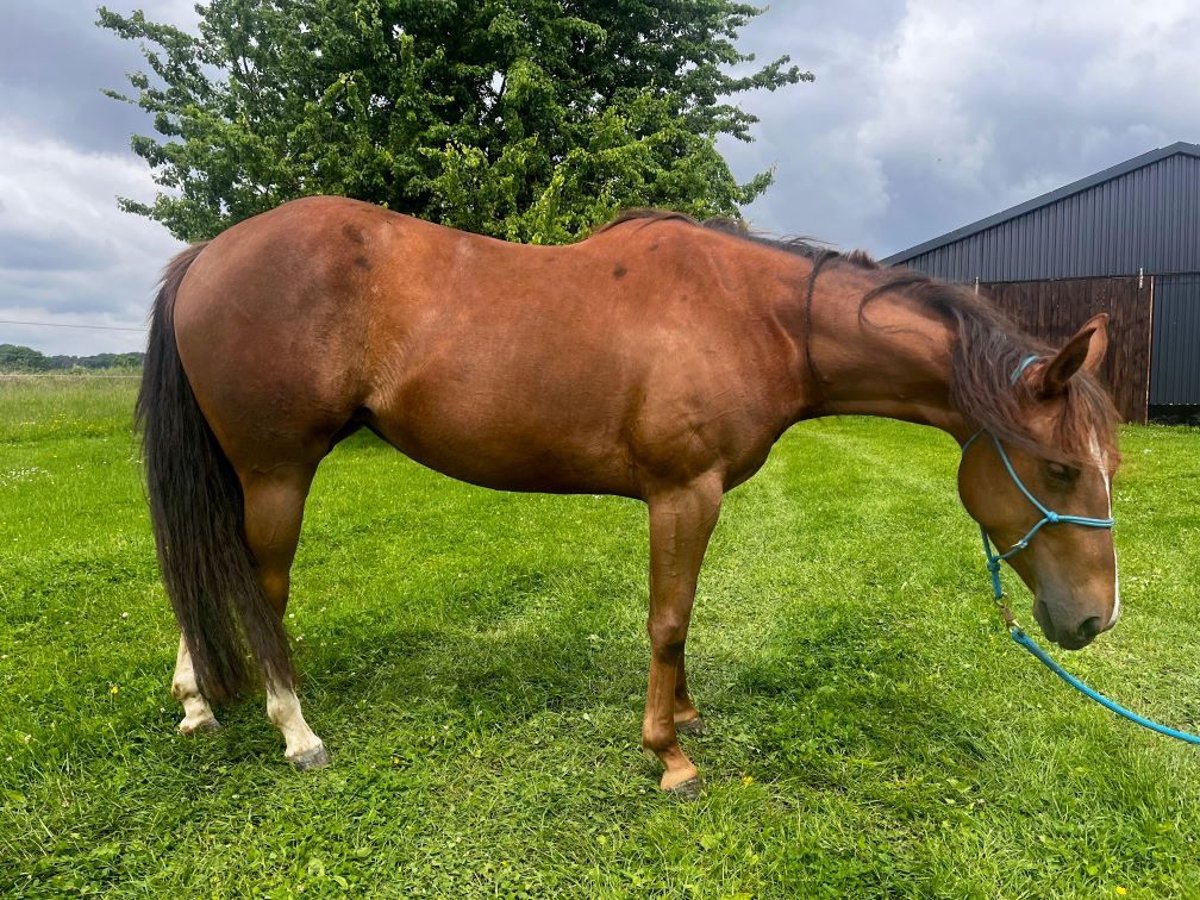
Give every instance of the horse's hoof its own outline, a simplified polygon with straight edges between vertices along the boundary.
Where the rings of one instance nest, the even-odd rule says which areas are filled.
[[[306,771],[324,768],[330,764],[331,757],[322,742],[315,747],[298,754],[294,757],[287,757],[297,771]]]
[[[186,719],[182,720],[178,726],[178,731],[185,736],[194,736],[219,732],[222,728],[221,724],[213,716],[195,721],[190,721]]]
[[[687,801],[693,801],[699,799],[702,787],[700,778],[696,775],[678,784],[664,789],[667,794],[680,800]]]
[[[699,736],[704,734],[706,729],[705,724],[702,718],[698,716],[694,718],[686,721],[676,723],[676,733],[689,736]]]

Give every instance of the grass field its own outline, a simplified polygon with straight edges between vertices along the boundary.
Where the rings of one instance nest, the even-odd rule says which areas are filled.
[[[502,495],[468,487],[421,469],[367,436],[353,438],[324,463],[309,504],[289,615],[308,719],[335,757],[332,768],[302,776],[291,771],[259,700],[218,712],[227,728],[210,738],[181,738],[168,688],[177,636],[158,581],[130,421],[133,380],[0,379],[0,896],[316,896],[1011,897],[1200,896],[1200,758],[1197,749],[1143,732],[1079,698],[1006,638],[994,613],[975,531],[954,495],[955,447],[940,433],[883,421],[831,420],[800,425],[784,438],[762,473],[728,497],[703,576],[689,647],[690,679],[709,731],[684,742],[706,779],[703,797],[688,804],[656,792],[657,773],[637,748],[646,669],[646,521],[641,505],[611,498]],[[1200,726],[1196,576],[1200,568],[1200,430],[1128,427],[1115,501],[1125,614],[1119,627],[1066,664],[1131,707],[1183,728]]]

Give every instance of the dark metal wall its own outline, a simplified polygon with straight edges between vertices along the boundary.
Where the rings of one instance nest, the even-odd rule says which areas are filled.
[[[995,282],[1137,274],[1140,269],[1156,274],[1200,271],[1200,157],[1178,153],[1093,186],[966,237],[905,260],[905,265],[946,280]]]
[[[1055,348],[1060,347],[1091,317],[1101,312],[1108,313],[1109,350],[1100,373],[1101,379],[1109,388],[1116,406],[1124,421],[1143,423],[1147,420],[1147,398],[1150,364],[1151,336],[1151,296],[1158,291],[1149,276],[1141,281],[1134,276],[988,284],[980,287],[996,305],[1010,315],[1024,330]]]
[[[1154,285],[1153,344],[1150,372],[1150,404],[1157,405],[1200,406],[1200,272],[1181,275],[1156,277]]]

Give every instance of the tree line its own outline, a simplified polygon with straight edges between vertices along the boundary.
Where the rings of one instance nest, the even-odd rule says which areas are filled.
[[[19,372],[36,372],[57,371],[75,369],[141,368],[145,353],[137,352],[115,353],[103,353],[87,356],[59,355],[48,356],[30,347],[5,343],[0,345],[0,371]]]

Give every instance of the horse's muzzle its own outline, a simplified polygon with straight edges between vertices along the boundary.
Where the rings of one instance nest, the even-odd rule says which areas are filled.
[[[1045,603],[1039,599],[1034,602],[1033,611],[1034,616],[1047,639],[1068,650],[1078,650],[1084,648],[1094,640],[1096,636],[1111,627],[1111,623],[1107,625],[1097,616],[1088,617],[1073,628],[1059,628],[1055,623]]]

